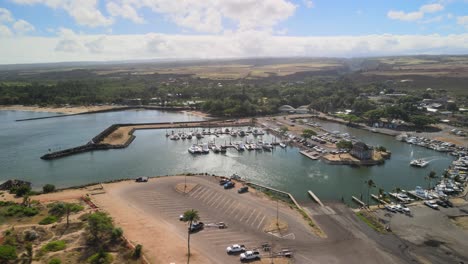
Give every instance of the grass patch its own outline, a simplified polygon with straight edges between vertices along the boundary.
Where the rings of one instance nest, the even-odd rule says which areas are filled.
[[[360,219],[370,227],[376,231],[383,234],[387,233],[384,226],[380,223],[376,217],[372,216],[368,213],[360,211],[356,213],[356,216]]]
[[[58,241],[53,241],[48,243],[42,247],[42,251],[47,252],[54,252],[62,250],[66,248],[66,242],[62,240],[56,240]]]

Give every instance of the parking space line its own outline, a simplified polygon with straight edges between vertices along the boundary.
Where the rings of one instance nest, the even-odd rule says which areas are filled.
[[[189,194],[190,196],[194,196],[195,195],[204,189],[205,189],[204,186],[198,185],[196,189],[191,191]]]
[[[262,219],[259,224],[258,223],[257,229],[259,229],[264,220],[266,216],[264,215]]]
[[[204,193],[200,195],[197,199],[199,199],[201,201],[206,199],[206,197],[210,197],[213,192],[213,191],[209,189],[205,189],[207,190],[203,192]]]
[[[224,209],[227,207],[232,204],[232,199],[228,198],[227,199],[225,203],[224,203],[222,207],[221,206],[219,211],[223,213],[224,213]]]
[[[256,209],[254,209],[246,221],[246,223],[247,225],[249,221],[252,216],[256,211]]]
[[[222,199],[220,198],[224,196],[223,195],[218,193],[217,195],[219,195],[219,197],[215,197],[217,198],[212,201],[214,203],[208,203],[209,208],[210,207],[214,207],[213,206]]]
[[[234,206],[235,203],[233,202],[229,203],[228,202],[229,206],[223,211],[223,214],[227,214],[225,213],[228,212],[231,207]]]
[[[215,193],[217,194],[213,195],[213,199],[212,199],[208,202],[206,204],[211,207],[222,195],[223,194]]]
[[[200,188],[201,191],[196,194],[195,193],[192,197],[196,199],[203,193],[207,191],[207,189],[205,188]]]
[[[245,211],[245,213],[240,219],[240,221],[243,221],[244,218],[249,212],[248,208],[249,209],[248,207]]]
[[[228,198],[225,196],[220,200],[219,204],[214,208],[217,209],[222,203],[223,205],[223,202]]]
[[[207,196],[210,198],[205,201],[204,199],[203,202],[206,204],[208,204],[216,197],[217,193],[216,192],[214,193],[210,196]]]
[[[254,224],[254,222],[255,224],[258,218],[261,214],[261,211],[259,211],[256,216],[254,220],[251,224],[252,227]]]
[[[229,216],[231,216],[233,212],[237,211],[237,207],[238,208],[240,204],[238,201],[237,204],[235,208],[230,212]]]

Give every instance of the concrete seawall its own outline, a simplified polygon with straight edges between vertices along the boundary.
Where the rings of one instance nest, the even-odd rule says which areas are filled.
[[[50,160],[86,152],[98,150],[120,149],[128,147],[132,143],[135,138],[133,134],[135,130],[152,129],[188,128],[203,127],[220,127],[231,126],[229,127],[252,125],[248,122],[233,122],[230,120],[209,120],[207,121],[174,122],[152,123],[138,123],[134,124],[130,123],[124,124],[113,124],[94,137],[87,144],[67,149],[46,154],[40,157],[42,160]],[[122,144],[114,144],[102,143],[103,140],[119,128],[124,127],[131,127],[134,126],[138,128],[132,128],[128,133],[128,139]],[[154,126],[152,127],[140,127],[142,126]]]

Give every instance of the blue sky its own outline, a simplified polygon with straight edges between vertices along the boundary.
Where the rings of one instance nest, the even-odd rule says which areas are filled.
[[[162,58],[222,58],[260,56],[339,56],[343,57],[418,54],[466,54],[468,50],[468,0],[456,0],[425,1],[419,0],[341,0],[182,0],[0,0],[0,55],[2,64],[13,63],[88,60],[100,60]]]

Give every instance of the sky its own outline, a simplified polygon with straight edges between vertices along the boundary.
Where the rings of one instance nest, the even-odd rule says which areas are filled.
[[[37,63],[53,62],[161,59],[214,59],[256,57],[360,57],[429,54],[468,54],[468,0],[277,0],[0,0],[0,64]]]

